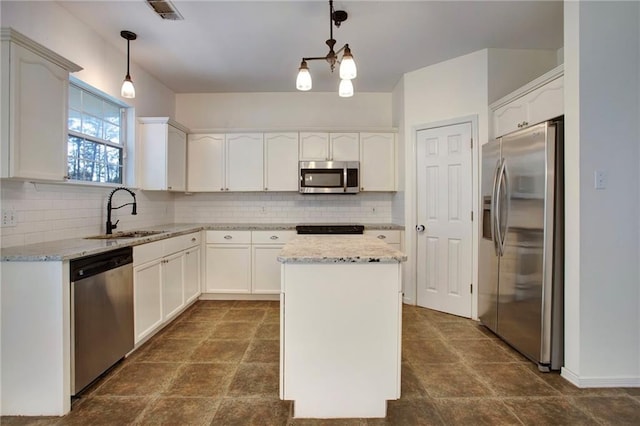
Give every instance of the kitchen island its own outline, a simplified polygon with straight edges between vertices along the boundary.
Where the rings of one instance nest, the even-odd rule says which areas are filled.
[[[324,235],[320,236],[299,236],[285,245],[278,258],[282,264],[281,313],[280,398],[294,401],[294,417],[313,418],[385,417],[387,400],[399,399],[400,395],[402,288],[401,283],[401,262],[406,261],[406,256],[388,245],[370,236],[356,235]]]

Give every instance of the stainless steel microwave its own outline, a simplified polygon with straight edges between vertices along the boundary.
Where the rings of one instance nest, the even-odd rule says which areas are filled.
[[[299,192],[305,194],[309,193],[326,194],[351,194],[359,192],[359,162],[333,161],[301,161],[299,164]]]

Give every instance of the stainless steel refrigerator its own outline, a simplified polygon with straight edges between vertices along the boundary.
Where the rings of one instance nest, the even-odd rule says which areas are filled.
[[[541,371],[560,369],[563,361],[563,226],[564,219],[563,140],[563,119],[559,118],[511,133],[482,146],[482,179],[481,183],[482,221],[482,235],[479,252],[479,291],[478,310],[481,323],[487,327],[514,348],[537,364]]]

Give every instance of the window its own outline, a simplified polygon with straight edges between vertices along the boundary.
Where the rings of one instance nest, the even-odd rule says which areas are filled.
[[[67,152],[68,172],[70,180],[106,183],[123,183],[124,160],[126,133],[126,108],[107,98],[87,90],[71,83],[69,87],[68,142]]]

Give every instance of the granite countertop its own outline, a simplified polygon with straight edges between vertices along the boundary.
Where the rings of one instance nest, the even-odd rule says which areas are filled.
[[[395,263],[407,261],[406,255],[374,237],[365,235],[299,235],[284,246],[277,259],[282,263]]]
[[[157,234],[134,238],[112,239],[95,239],[75,238],[27,245],[2,248],[0,255],[0,261],[64,261],[100,253],[119,248],[134,246],[203,230],[245,230],[249,231],[272,230],[295,230],[296,223],[193,223],[191,224],[167,224],[144,228],[140,230],[159,230],[164,232]],[[388,224],[364,224],[366,230],[404,230],[403,226]]]

